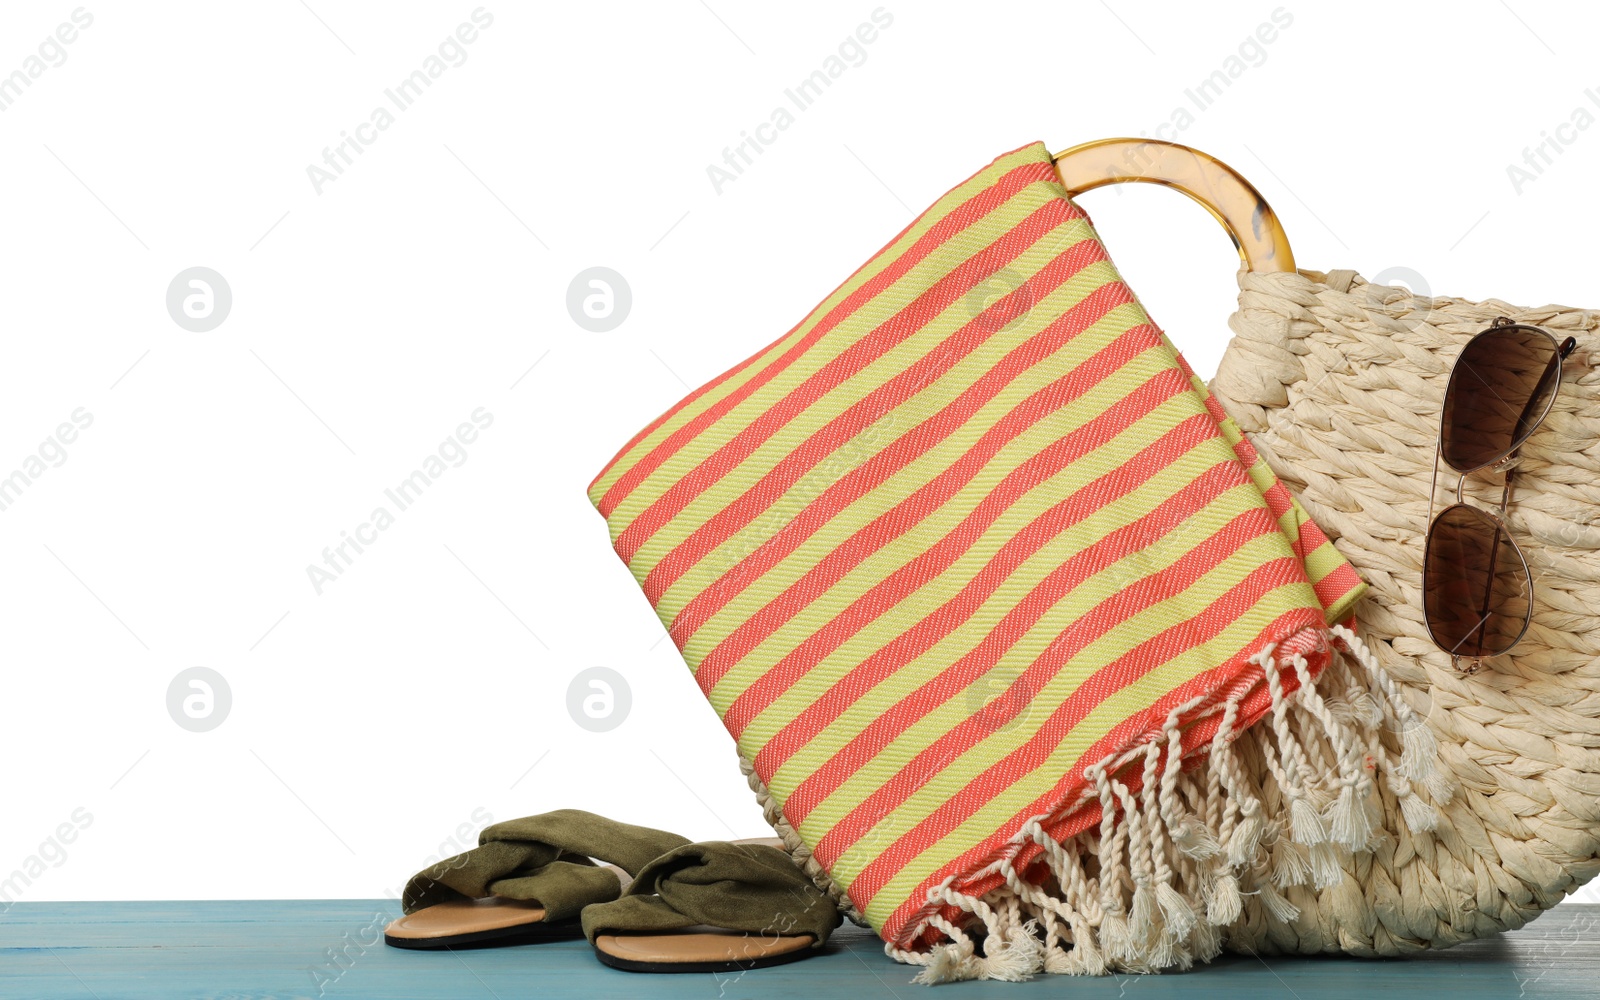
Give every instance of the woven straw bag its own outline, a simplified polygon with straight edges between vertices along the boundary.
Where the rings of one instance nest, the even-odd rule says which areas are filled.
[[[1293,851],[1264,851],[1237,918],[1221,930],[1223,948],[1248,953],[1402,955],[1520,927],[1592,877],[1600,866],[1600,531],[1592,521],[1600,491],[1600,373],[1582,368],[1600,327],[1600,313],[1555,306],[1524,309],[1501,302],[1416,297],[1404,289],[1371,285],[1351,271],[1297,271],[1278,222],[1257,192],[1228,167],[1184,147],[1142,140],[1110,140],[1062,153],[1056,162],[1070,192],[1128,179],[1177,187],[1201,202],[1228,227],[1245,260],[1234,336],[1210,388],[1263,457],[1371,587],[1357,610],[1366,669],[1330,668],[1317,683],[1328,711],[1368,740],[1368,763],[1432,756],[1423,797],[1393,770],[1373,787],[1373,813],[1382,818],[1367,850],[1340,854],[1340,874],[1305,877]],[[1500,315],[1577,338],[1580,346],[1547,421],[1523,448],[1511,518],[1537,580],[1533,624],[1516,650],[1467,677],[1432,643],[1421,617],[1420,577],[1440,402],[1456,353]],[[1289,813],[1272,725],[1244,730],[1236,744],[1243,789],[1261,800],[1269,829],[1262,842],[1289,844]],[[746,758],[740,761],[746,779],[794,857],[856,923],[866,923],[791,827]],[[1118,961],[1087,964],[1070,949],[1046,953],[1041,971],[1079,973],[1152,966]],[[1023,978],[980,959],[926,978]]]
[[[1370,585],[1357,614],[1366,643],[1438,742],[1440,768],[1456,786],[1433,831],[1412,833],[1385,800],[1389,843],[1368,855],[1355,855],[1344,882],[1320,892],[1297,886],[1289,895],[1301,912],[1293,922],[1276,921],[1251,902],[1225,943],[1259,951],[1395,955],[1444,946],[1521,926],[1600,871],[1600,527],[1594,523],[1600,500],[1600,372],[1584,364],[1595,345],[1600,313],[1554,305],[1523,309],[1500,301],[1418,297],[1401,288],[1368,284],[1352,271],[1243,273],[1232,340],[1211,387],[1264,457]],[[1519,646],[1472,675],[1462,675],[1430,639],[1421,616],[1421,568],[1440,402],[1455,356],[1470,337],[1501,316],[1576,337],[1580,345],[1547,420],[1523,448],[1509,520],[1531,564],[1536,590],[1533,623]],[[1483,503],[1498,500],[1498,486],[1481,482],[1468,488]]]

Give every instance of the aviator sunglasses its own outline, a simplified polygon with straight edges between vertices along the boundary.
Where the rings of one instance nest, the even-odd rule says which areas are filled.
[[[1483,659],[1507,652],[1522,638],[1532,619],[1532,582],[1527,560],[1505,524],[1518,451],[1549,413],[1559,386],[1562,363],[1577,345],[1572,337],[1559,342],[1546,330],[1500,317],[1470,340],[1454,364],[1443,399],[1423,568],[1424,619],[1434,643],[1451,655],[1456,668],[1470,674]],[[1505,473],[1498,513],[1464,502],[1464,486],[1468,475],[1485,470]],[[1459,475],[1454,501],[1433,518],[1433,494],[1440,460]]]

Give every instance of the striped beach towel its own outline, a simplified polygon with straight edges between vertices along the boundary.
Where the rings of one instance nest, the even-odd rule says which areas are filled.
[[[1329,625],[1347,621],[1364,585],[1248,443],[1122,282],[1085,214],[1068,198],[1041,143],[1002,156],[937,201],[784,336],[688,396],[629,440],[589,487],[613,541],[790,832],[851,907],[928,980],[1181,965],[1216,953],[1216,929],[1238,914],[1236,873],[1258,855],[1262,820],[1230,793],[1228,749],[1236,735],[1313,683],[1333,656]],[[1358,763],[1344,768],[1352,793],[1296,820],[1295,839],[1366,843],[1359,800],[1372,786]],[[1295,782],[1297,716],[1285,725],[1286,802],[1318,806]]]

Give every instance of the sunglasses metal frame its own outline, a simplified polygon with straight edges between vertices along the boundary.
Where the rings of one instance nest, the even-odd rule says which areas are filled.
[[[1530,626],[1533,612],[1531,568],[1506,519],[1513,488],[1513,479],[1520,449],[1545,421],[1559,392],[1561,365],[1576,347],[1576,340],[1570,337],[1558,342],[1553,334],[1541,327],[1516,323],[1502,315],[1468,341],[1454,362],[1441,407],[1440,422],[1429,494],[1429,509],[1423,561],[1424,586],[1436,529],[1449,511],[1459,507],[1466,507],[1494,522],[1497,534],[1496,544],[1503,540],[1519,560],[1528,592],[1528,608],[1517,636],[1503,649],[1493,654],[1465,657],[1446,644],[1435,634],[1433,622],[1424,605],[1424,624],[1437,647],[1451,655],[1453,667],[1465,674],[1477,672],[1482,660],[1508,652],[1520,642]],[[1442,456],[1446,405],[1457,374],[1456,366],[1478,339],[1511,329],[1519,329],[1538,333],[1549,340],[1556,363],[1556,382],[1537,418],[1527,424],[1525,433],[1511,441],[1509,446],[1486,461],[1467,469],[1459,469]],[[1499,513],[1465,501],[1464,491],[1467,476],[1485,469],[1504,473]],[[1454,502],[1441,509],[1437,517],[1433,513],[1440,464],[1445,465],[1458,475]],[[1470,661],[1466,667],[1460,666],[1462,658]]]

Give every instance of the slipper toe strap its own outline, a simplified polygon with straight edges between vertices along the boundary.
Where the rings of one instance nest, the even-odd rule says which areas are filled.
[[[489,884],[487,894],[508,899],[537,901],[545,911],[545,922],[563,921],[577,917],[585,906],[616,899],[624,886],[614,869],[583,863],[576,863],[558,860],[540,868],[531,874],[498,879]]]
[[[703,924],[725,929],[770,936],[811,935],[814,947],[820,947],[841,920],[836,905],[810,881],[785,852],[771,846],[711,842],[686,845],[669,851],[645,866],[619,900],[586,906],[582,914],[583,929],[591,944],[598,934],[612,932],[664,932]]]
[[[561,810],[494,824],[480,833],[480,846],[439,862],[413,876],[402,894],[402,906],[406,914],[445,901],[481,898],[492,895],[540,902],[551,921],[573,917],[587,904],[615,900],[623,889],[615,873],[590,863],[593,857],[635,875],[652,859],[689,841],[675,834],[618,822],[578,810]]]

